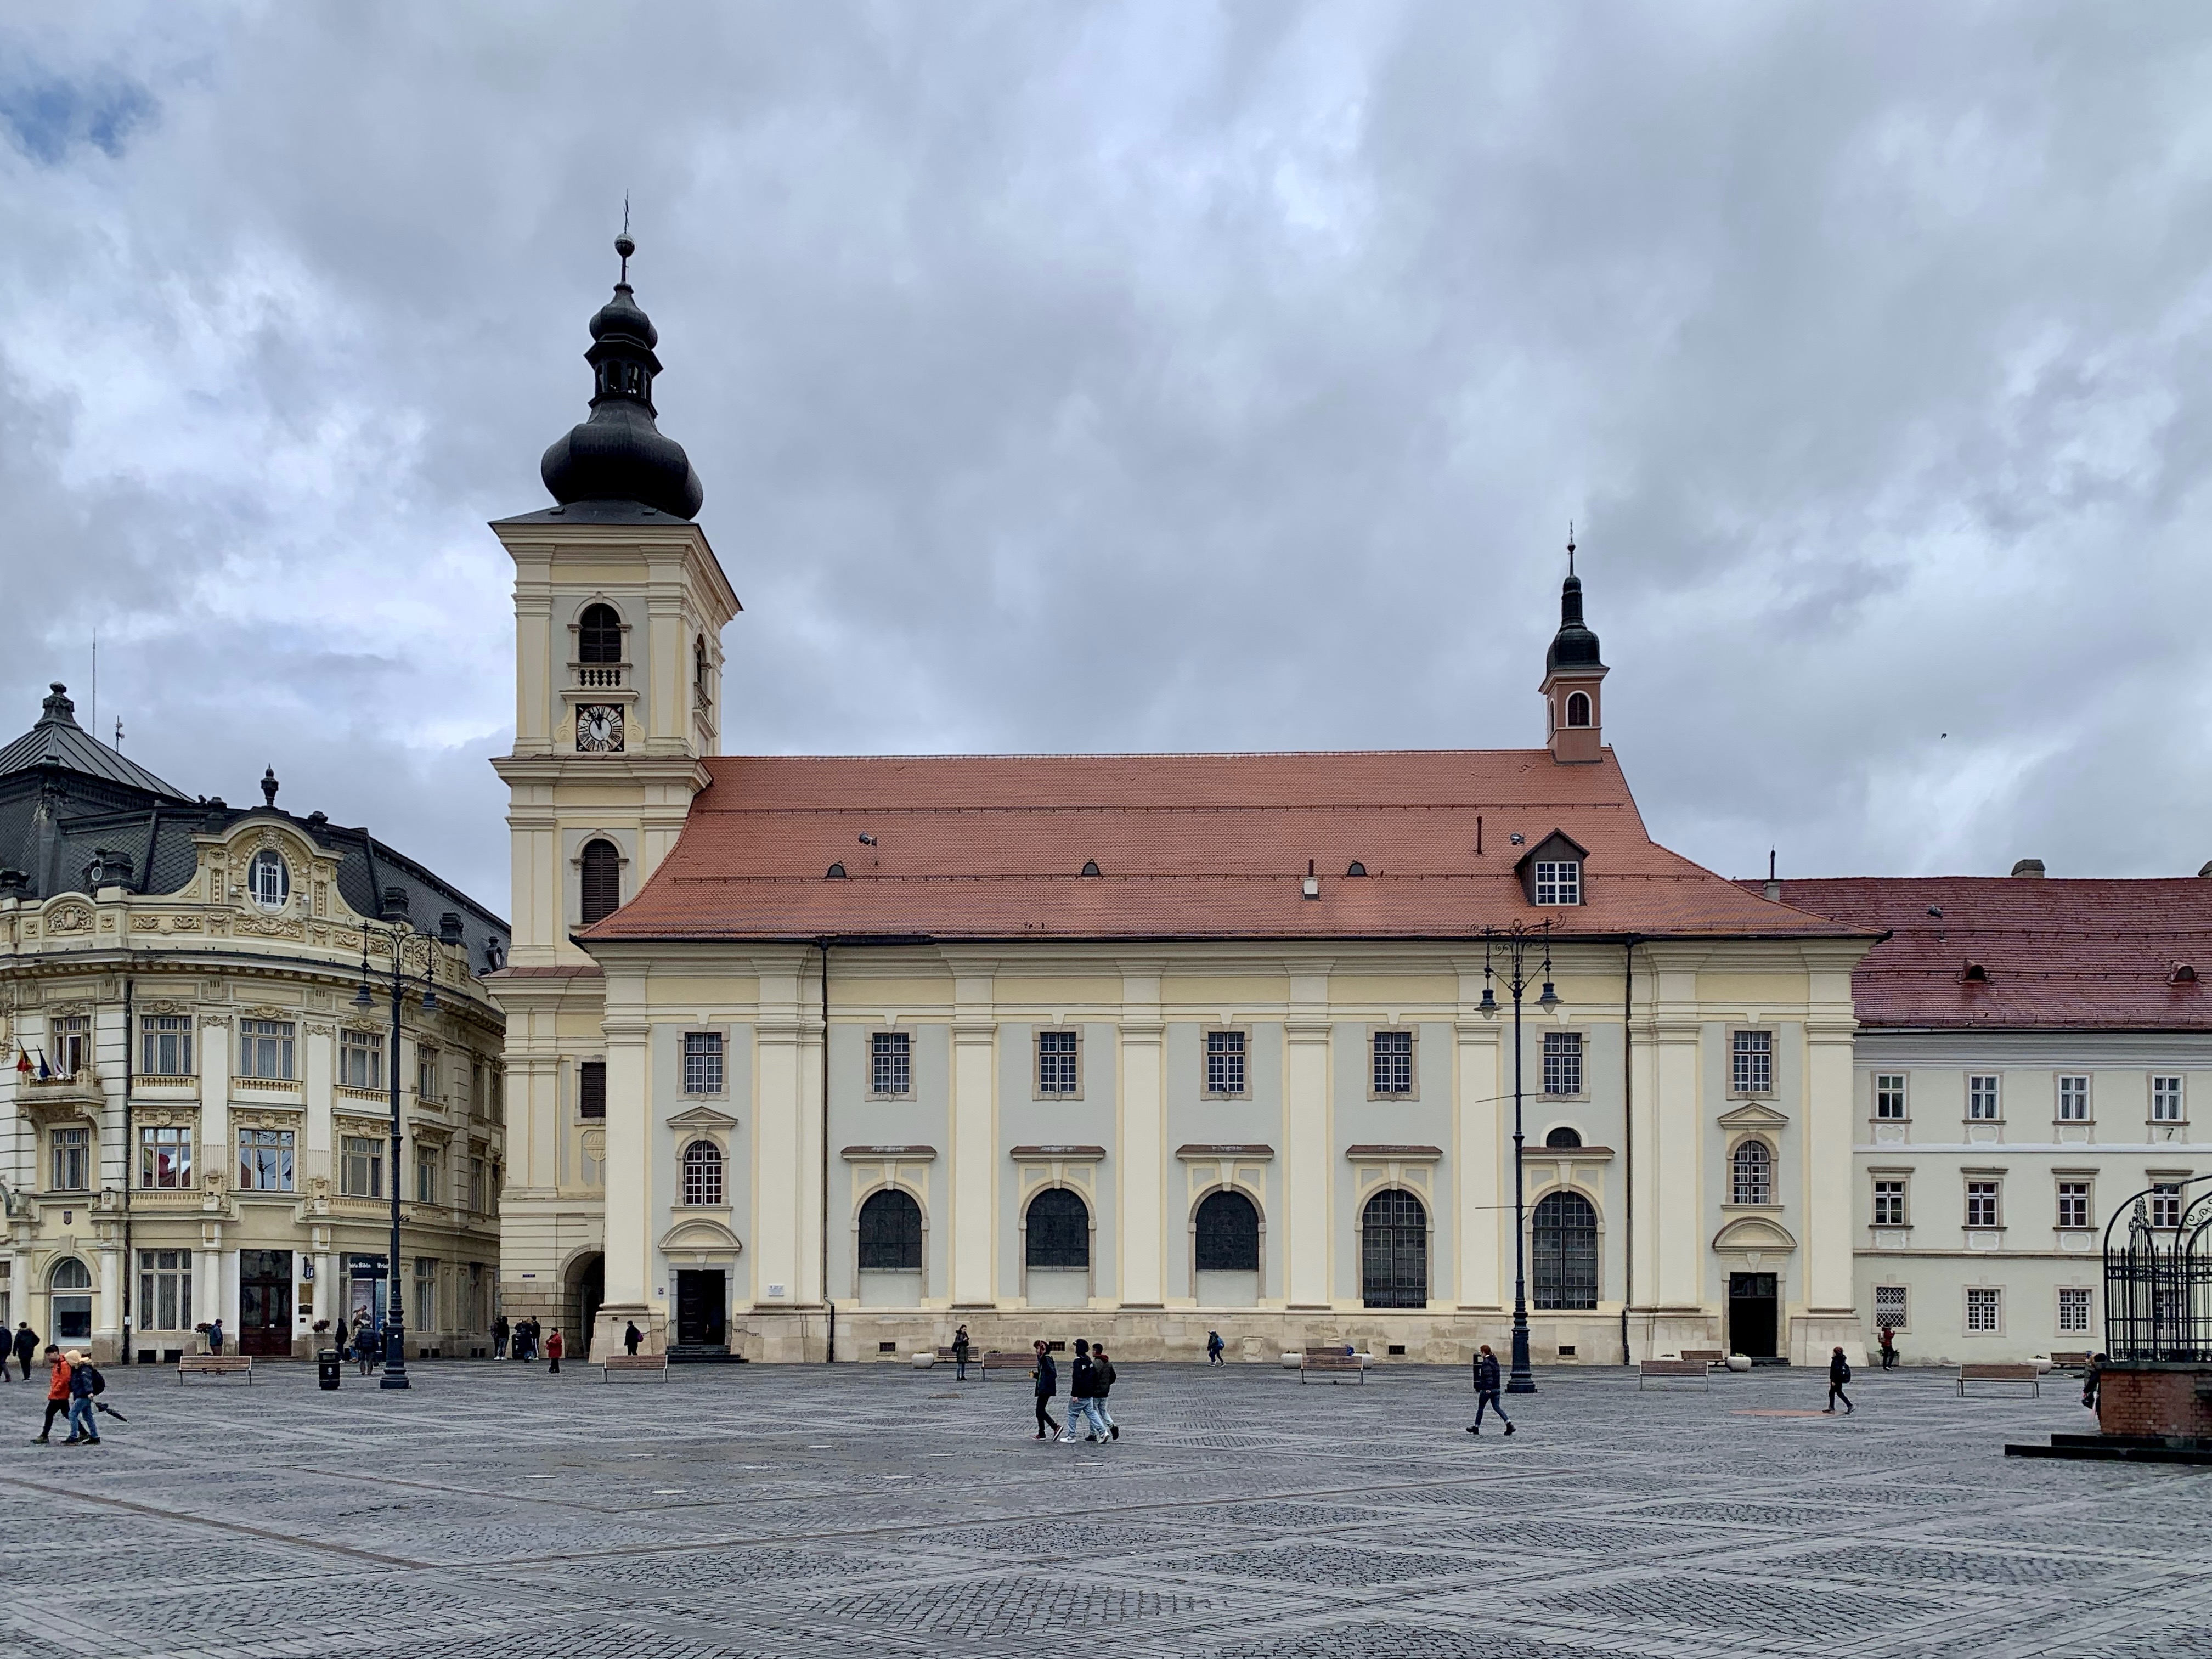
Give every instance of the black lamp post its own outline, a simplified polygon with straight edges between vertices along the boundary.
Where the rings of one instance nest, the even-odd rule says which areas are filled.
[[[1543,953],[1541,991],[1536,1003],[1548,1014],[1560,1004],[1553,982],[1548,937],[1551,924],[1547,921],[1532,931],[1517,921],[1502,934],[1486,927],[1485,985],[1479,1011],[1490,1017],[1499,1011],[1491,984],[1492,946],[1503,952],[1510,964],[1508,984],[1513,1004],[1514,1066],[1515,1229],[1516,1276],[1510,1376],[1505,1386],[1508,1393],[1529,1394],[1537,1391],[1530,1365],[1525,1273],[1526,1243],[1522,1121],[1523,1076],[1522,1014],[1523,994],[1529,982],[1525,971],[1527,957],[1540,938]]]
[[[403,1123],[401,1111],[401,1046],[402,1013],[406,988],[405,951],[410,941],[421,938],[426,945],[422,1008],[428,1013],[438,1010],[434,985],[436,939],[402,920],[380,925],[363,924],[362,980],[353,1000],[355,1008],[365,1013],[374,1006],[369,983],[368,939],[374,933],[391,945],[392,957],[390,994],[391,1030],[388,1057],[390,1127],[390,1240],[386,1277],[386,1286],[383,1370],[380,1386],[386,1389],[408,1389],[411,1384],[405,1368],[404,1293],[399,1268],[401,1249]]]

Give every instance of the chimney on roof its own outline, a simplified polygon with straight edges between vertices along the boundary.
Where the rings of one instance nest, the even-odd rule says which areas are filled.
[[[410,915],[410,895],[406,887],[398,884],[384,886],[381,896],[381,919],[386,921],[406,921]]]
[[[441,915],[439,933],[441,943],[449,946],[461,945],[464,936],[464,925],[462,916],[458,913],[449,911]]]
[[[2046,873],[2045,863],[2038,858],[2017,860],[2010,872],[2013,877],[2027,878],[2044,878]]]
[[[1763,896],[1769,902],[1779,902],[1782,898],[1782,886],[1777,876],[1777,849],[1771,849],[1769,871],[1763,889]]]

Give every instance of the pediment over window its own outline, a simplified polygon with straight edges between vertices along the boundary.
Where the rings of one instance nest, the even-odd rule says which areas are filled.
[[[1717,1123],[1732,1129],[1742,1129],[1785,1127],[1791,1121],[1786,1114],[1758,1102],[1751,1102],[1718,1115]]]
[[[1797,1241],[1779,1222],[1765,1216],[1741,1216],[1727,1222],[1714,1237],[1711,1248],[1717,1251],[1782,1254],[1795,1251]]]
[[[1556,830],[1540,839],[1513,866],[1529,903],[1547,906],[1583,903],[1588,850],[1565,833]],[[1538,879],[1540,866],[1557,866],[1571,865],[1573,870],[1559,873],[1572,876],[1571,887],[1562,890],[1559,879],[1554,881],[1550,890],[1540,891]]]
[[[659,1248],[665,1252],[732,1255],[742,1251],[742,1243],[726,1224],[708,1214],[691,1214],[681,1218],[659,1238]]]
[[[738,1121],[733,1115],[700,1104],[667,1119],[668,1127],[678,1130],[715,1132],[725,1132],[736,1128]]]

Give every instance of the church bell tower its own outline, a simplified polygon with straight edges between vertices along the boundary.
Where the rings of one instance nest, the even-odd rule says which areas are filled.
[[[1562,588],[1560,626],[1547,653],[1546,674],[1540,688],[1547,707],[1547,745],[1556,762],[1563,763],[1595,763],[1601,758],[1601,683],[1608,671],[1601,660],[1599,638],[1584,623],[1582,584],[1574,569],[1575,544],[1571,532],[1567,545],[1570,568]]]

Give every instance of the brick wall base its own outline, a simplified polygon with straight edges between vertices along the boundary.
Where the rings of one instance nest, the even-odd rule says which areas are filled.
[[[2103,1434],[2212,1441],[2212,1365],[2151,1361],[2109,1361],[2103,1369],[2099,1399],[2099,1425]]]

